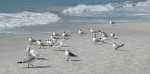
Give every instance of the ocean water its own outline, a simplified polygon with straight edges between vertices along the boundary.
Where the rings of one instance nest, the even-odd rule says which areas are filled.
[[[150,1],[146,0],[10,0],[0,0],[0,35],[22,35],[26,34],[45,33],[52,31],[60,31],[74,28],[75,27],[82,24],[108,24],[108,21],[111,20],[115,21],[117,23],[123,23],[140,21],[144,21],[148,20],[147,18],[150,14]]]

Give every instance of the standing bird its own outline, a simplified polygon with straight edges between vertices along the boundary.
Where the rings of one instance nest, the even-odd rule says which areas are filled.
[[[73,53],[69,50],[65,50],[65,53],[66,61],[70,61],[70,58],[73,57],[77,57],[77,55]]]
[[[109,20],[109,24],[114,24],[116,23],[111,20]]]
[[[55,45],[55,47],[59,48],[64,46],[64,40],[66,39],[62,39],[58,41]]]
[[[39,44],[39,49],[43,47],[49,46],[47,44],[42,42],[41,40],[37,40],[36,42],[38,46]]]
[[[54,46],[54,42],[51,40],[46,40],[46,42],[49,47],[53,47]]]
[[[92,36],[92,41],[95,42],[95,43],[101,41],[99,40],[101,39],[97,38],[96,34],[97,35],[95,32],[93,38]]]
[[[119,48],[124,46],[124,43],[120,44],[118,44],[114,42],[112,45],[115,50],[117,50]]]
[[[110,37],[114,39],[118,39],[118,36],[117,38],[115,33],[110,33]]]
[[[85,34],[84,33],[82,29],[79,29],[78,32],[78,34],[83,35],[81,34]]]
[[[65,39],[65,38],[67,35],[68,34],[64,31],[62,34],[63,39]]]
[[[90,32],[93,33],[97,33],[102,31],[99,29],[95,30],[92,28],[90,28]]]
[[[68,33],[64,31],[62,34],[63,39],[69,39],[70,34],[68,34]]]
[[[90,32],[93,33],[96,31],[92,28],[90,28]]]
[[[28,67],[28,68],[32,66],[33,67],[35,65],[31,64],[36,60],[48,60],[45,58],[40,58],[38,57],[39,55],[37,52],[29,47],[26,48],[27,52],[26,50],[27,56],[23,61],[19,61],[16,63],[22,64],[23,63],[27,63]]]
[[[36,40],[31,37],[29,37],[28,40],[30,43],[31,46],[33,43],[36,43]]]
[[[109,37],[107,33],[103,31],[102,33],[101,31],[102,37]]]

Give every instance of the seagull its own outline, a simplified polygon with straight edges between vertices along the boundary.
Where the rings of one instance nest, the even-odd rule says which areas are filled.
[[[100,32],[102,33],[102,37],[108,37],[108,34],[107,33],[103,31],[104,32]]]
[[[62,39],[60,40],[59,40],[57,45],[55,46],[58,47],[63,47],[64,45],[64,40],[66,39]]]
[[[110,37],[115,37],[115,33],[110,33]]]
[[[116,39],[117,39],[116,34],[114,33],[110,33],[110,37]]]
[[[112,45],[115,50],[117,50],[119,48],[124,46],[124,43],[120,44],[118,44],[114,42]]]
[[[94,30],[92,27],[90,30],[91,33],[97,33],[102,31],[100,30]]]
[[[37,40],[36,42],[38,46],[39,44],[39,48],[43,47],[48,46],[47,44],[42,42],[41,40]]]
[[[64,39],[67,35],[68,34],[64,31],[62,34],[62,36]]]
[[[109,20],[109,24],[114,24],[116,23],[111,20]]]
[[[73,53],[69,50],[65,50],[66,61],[70,61],[70,58],[73,57],[77,57],[77,55]]]
[[[55,43],[51,40],[46,40],[46,42],[51,48],[54,44]]]
[[[16,63],[22,64],[23,63],[27,63],[29,69],[30,66],[34,67],[33,66],[35,65],[31,64],[36,60],[48,60],[45,58],[40,58],[38,57],[39,55],[37,52],[29,47],[26,48],[27,52],[26,50],[27,56],[23,61],[19,61]]]
[[[30,42],[30,46],[31,45],[37,41],[31,37],[29,37],[28,40]]]
[[[81,29],[80,29],[78,30],[78,34],[81,34],[79,35],[84,34],[83,30]]]
[[[55,32],[52,32],[52,36],[60,36],[60,34]]]
[[[52,36],[56,36],[56,32],[52,32]]]
[[[95,32],[93,38],[92,36],[92,41],[95,42],[95,43],[100,41],[99,38],[96,37],[96,33]]]
[[[70,35],[64,31],[62,34],[63,39],[68,39],[66,38],[70,36]]]

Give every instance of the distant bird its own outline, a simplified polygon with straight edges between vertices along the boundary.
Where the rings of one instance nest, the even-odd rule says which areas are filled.
[[[102,37],[109,37],[107,33],[103,31],[102,33],[101,31]]]
[[[109,24],[114,24],[116,23],[111,20],[109,20]]]
[[[45,47],[48,46],[47,44],[42,42],[41,40],[37,40],[36,42],[38,46],[39,44],[39,48]]]
[[[54,46],[55,43],[51,40],[46,40],[46,43],[49,44],[47,45],[51,47]]]
[[[62,34],[62,36],[64,39],[67,35],[68,34],[64,31]]]
[[[73,53],[69,50],[65,50],[65,53],[66,61],[70,61],[70,58],[73,57],[77,57],[77,55]]]
[[[97,42],[99,42],[99,38],[96,37],[96,33],[95,32],[93,38],[92,36],[92,41],[96,43]]]
[[[64,40],[66,39],[62,39],[58,41],[55,45],[55,47],[63,47],[64,45]]]
[[[117,50],[119,48],[124,46],[124,43],[120,44],[118,44],[114,42],[112,45],[115,50]]]
[[[27,56],[23,61],[20,61],[16,62],[20,64],[23,63],[27,63],[29,69],[30,66],[34,67],[33,66],[35,65],[31,64],[36,60],[48,60],[45,58],[40,58],[38,57],[39,55],[37,52],[29,47],[26,48],[27,52],[26,50]]]
[[[36,43],[36,40],[31,37],[29,37],[28,40],[30,43],[31,46],[33,43]]]
[[[110,33],[110,37],[115,39],[119,39],[117,38],[115,33]]]
[[[64,31],[62,34],[63,39],[68,39],[68,38],[70,35],[66,32]]]
[[[79,29],[78,32],[78,34],[83,35],[81,34],[85,34],[84,33],[82,29]]]
[[[90,28],[90,32],[93,33],[97,33],[102,31],[100,30],[95,30],[92,28]]]
[[[60,36],[60,34],[56,32],[52,32],[52,36]]]
[[[92,28],[90,28],[90,32],[93,33],[96,31]]]
[[[57,42],[57,40],[58,38],[52,35],[50,35],[48,39],[48,40],[52,40],[53,42]]]
[[[115,33],[110,33],[110,37],[115,37]]]

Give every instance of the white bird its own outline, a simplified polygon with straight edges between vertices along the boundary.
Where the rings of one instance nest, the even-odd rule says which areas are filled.
[[[92,28],[90,28],[90,32],[93,33],[96,31]]]
[[[55,44],[52,40],[46,40],[46,43],[51,47]]]
[[[70,61],[70,58],[73,57],[77,57],[77,55],[73,53],[69,50],[65,50],[65,53],[66,61]]]
[[[101,31],[102,37],[109,37],[107,33],[103,31],[102,33]]]
[[[97,33],[102,31],[100,30],[95,30],[92,28],[90,28],[90,32],[93,33]]]
[[[109,24],[114,24],[116,23],[111,20],[109,20]]]
[[[31,37],[29,37],[28,40],[30,42],[30,46],[31,45],[37,41]]]
[[[52,36],[56,36],[56,32],[52,32]]]
[[[36,42],[38,46],[39,44],[39,48],[43,47],[48,46],[47,44],[42,42],[41,40],[37,40]]]
[[[67,36],[67,34],[68,33],[64,32],[62,34],[63,37]]]
[[[66,39],[63,39],[59,40],[55,46],[56,47],[63,47],[64,45],[64,40]]]
[[[66,38],[70,36],[68,33],[64,32],[63,32],[62,35],[63,39],[68,39]]]
[[[55,32],[52,32],[52,36],[60,36],[60,34]]]
[[[93,38],[92,36],[92,41],[96,43],[97,42],[99,42],[99,38],[96,37],[96,33],[95,32]]]
[[[110,37],[115,37],[115,33],[110,33]]]
[[[110,33],[110,37],[116,39],[118,39],[118,36],[117,38],[115,33]]]
[[[119,48],[124,46],[124,43],[120,44],[118,44],[114,42],[112,45],[115,50],[117,50]]]
[[[48,60],[45,58],[40,58],[38,57],[39,55],[36,51],[30,48],[30,46],[26,48],[27,52],[26,50],[27,56],[23,61],[20,61],[16,62],[21,64],[22,63],[27,63],[28,67],[28,69],[31,65],[33,68],[33,64],[32,63],[36,60]]]
[[[78,31],[78,35],[79,33],[80,35],[84,33],[82,29],[79,29]]]

